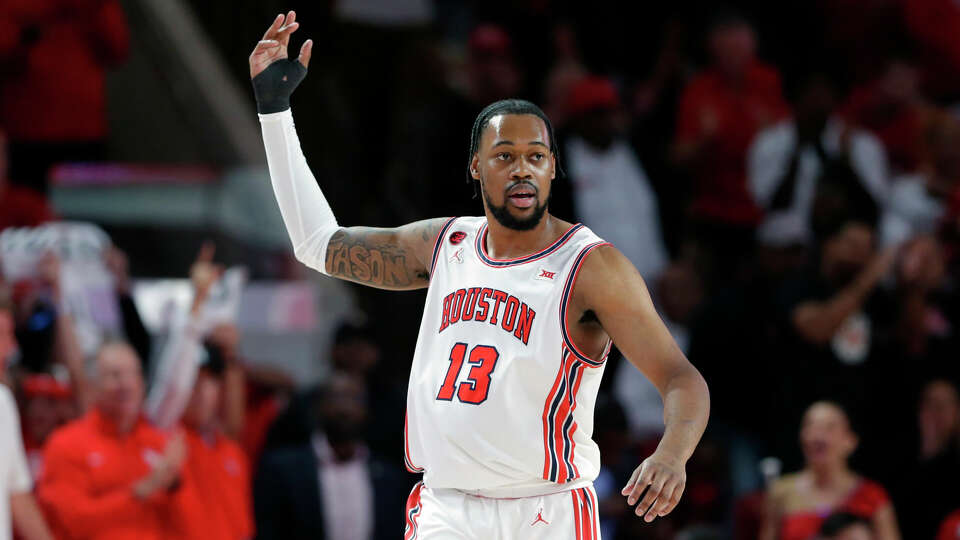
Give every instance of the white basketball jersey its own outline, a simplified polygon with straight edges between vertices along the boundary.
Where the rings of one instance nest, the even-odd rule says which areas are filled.
[[[576,224],[545,250],[518,259],[494,260],[486,252],[486,217],[453,218],[443,226],[434,249],[430,282],[408,388],[405,450],[408,469],[424,473],[424,483],[431,488],[453,488],[495,497],[540,495],[583,486],[595,480],[600,468],[599,448],[592,440],[594,406],[609,345],[599,362],[578,351],[565,329],[566,307],[579,269],[590,250],[606,243],[585,227]]]

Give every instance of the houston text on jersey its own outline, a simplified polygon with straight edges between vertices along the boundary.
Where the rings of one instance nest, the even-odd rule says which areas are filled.
[[[480,323],[488,321],[492,325],[499,325],[505,331],[512,334],[526,345],[529,339],[536,312],[525,303],[506,292],[490,288],[470,287],[452,292],[444,297],[442,317],[438,333],[452,325],[462,321],[472,321]]]

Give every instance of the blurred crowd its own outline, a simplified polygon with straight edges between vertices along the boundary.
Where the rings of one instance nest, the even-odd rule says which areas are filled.
[[[295,7],[305,35],[317,42],[309,75],[293,99],[305,153],[342,224],[389,225],[440,215],[478,215],[483,209],[466,177],[468,133],[478,110],[499,98],[524,97],[543,105],[558,131],[563,177],[553,184],[551,213],[586,225],[620,249],[641,272],[672,335],[710,384],[713,408],[708,432],[689,464],[685,497],[672,516],[647,525],[633,516],[618,490],[662,433],[662,404],[653,385],[615,353],[609,359],[593,431],[604,460],[597,486],[604,539],[960,539],[960,363],[960,4],[951,0],[830,0],[789,5],[679,1],[664,4],[527,0],[504,5],[470,1],[196,2],[190,4],[238,80],[247,85],[245,56],[274,14]],[[396,538],[402,529],[404,499],[415,478],[404,470],[401,456],[406,381],[423,295],[354,290],[368,323],[342,325],[323,359],[331,369],[318,388],[303,389],[288,375],[243,358],[237,325],[205,319],[204,304],[222,272],[206,245],[189,272],[195,298],[181,325],[163,342],[147,332],[136,308],[124,252],[112,245],[101,254],[112,279],[118,332],[85,352],[61,292],[62,268],[55,252],[44,256],[29,279],[0,280],[0,492],[9,492],[9,505],[0,504],[0,539],[8,532],[5,507],[20,538],[323,538],[338,540]],[[61,161],[109,159],[104,74],[126,57],[130,32],[116,0],[0,0],[0,219],[0,228],[36,226],[59,219],[46,200],[49,167]]]

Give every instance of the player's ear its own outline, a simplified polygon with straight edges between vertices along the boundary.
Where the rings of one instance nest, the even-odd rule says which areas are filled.
[[[479,166],[479,158],[477,153],[475,153],[470,163],[470,174],[473,179],[478,180],[480,179]]]
[[[549,155],[550,157],[550,172],[551,180],[554,180],[556,177],[556,159],[555,155],[552,151]]]

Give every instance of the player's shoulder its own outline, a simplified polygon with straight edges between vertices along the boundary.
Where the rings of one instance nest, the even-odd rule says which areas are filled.
[[[582,241],[581,253],[583,258],[580,270],[581,275],[579,279],[604,280],[619,278],[625,278],[634,274],[639,275],[636,269],[626,256],[610,243],[596,236]]]
[[[463,233],[456,236],[471,235],[481,230],[487,221],[485,216],[455,216],[453,217],[434,218],[420,223],[426,224],[425,228],[431,241],[439,241],[442,236],[454,233]]]
[[[567,246],[576,253],[582,253],[590,251],[603,244],[608,244],[604,240],[587,226],[581,222],[573,223],[551,215],[551,219],[555,222],[553,225],[558,232],[558,236],[555,243]]]
[[[477,231],[487,224],[487,220],[486,216],[456,216],[448,219],[451,230],[455,229]]]
[[[601,240],[586,244],[578,256],[579,266],[573,272],[575,282],[573,292],[573,302],[594,309],[604,306],[610,308],[614,306],[641,305],[637,303],[645,295],[646,284],[636,268],[620,251],[610,244]]]
[[[468,239],[472,241],[486,223],[486,218],[483,216],[454,216],[456,217],[438,218],[432,221],[429,233],[429,240],[434,250],[441,248],[445,244],[444,239],[448,240],[447,244],[457,246]]]
[[[451,224],[457,218],[453,217],[436,217],[408,223],[398,229],[406,239],[415,239],[432,243],[440,232]]]

